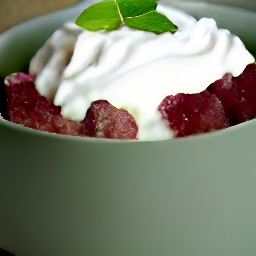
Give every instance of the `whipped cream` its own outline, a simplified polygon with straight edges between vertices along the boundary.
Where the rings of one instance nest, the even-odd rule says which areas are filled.
[[[158,107],[162,100],[168,95],[174,95],[178,93],[197,93],[202,91],[213,82],[222,77],[225,73],[229,72],[236,76],[240,75],[248,63],[254,62],[254,58],[247,50],[239,38],[224,29],[218,29],[215,21],[210,18],[203,18],[198,21],[184,12],[171,7],[168,2],[158,4],[158,10],[180,27],[176,33],[165,33],[158,35],[153,33],[131,29],[125,26],[115,31],[104,31],[92,32],[81,29],[71,23],[67,23],[61,29],[57,30],[33,59],[30,66],[30,73],[36,75],[36,86],[41,95],[53,100],[54,104],[62,107],[62,114],[65,118],[76,121],[80,121],[84,119],[87,110],[92,102],[99,99],[107,100],[116,107],[128,110],[136,119],[139,129],[139,139],[144,140],[167,139],[174,137],[165,120],[161,118]]]

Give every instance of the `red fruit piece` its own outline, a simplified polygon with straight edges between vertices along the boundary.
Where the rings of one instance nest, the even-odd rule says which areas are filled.
[[[252,119],[256,117],[256,102],[255,98],[256,94],[256,64],[249,64],[245,69],[243,73],[239,77],[234,77],[230,74],[226,74],[223,78],[217,81],[210,85],[207,89],[210,93],[214,93],[220,100],[222,102],[223,106],[231,125],[235,125]]]
[[[93,102],[87,112],[86,116],[84,120],[85,128],[85,132],[87,136],[94,137],[102,138],[121,139],[137,139],[138,127],[135,120],[126,110],[122,109],[118,109],[105,100],[100,100]]]
[[[185,94],[181,93],[174,96],[167,96],[162,102],[159,107],[159,110],[163,118],[169,122],[169,126],[175,133],[176,137],[182,137],[186,136],[210,131],[223,128],[228,127],[228,123],[221,103],[218,98],[214,95],[204,90],[203,92],[195,94]]]
[[[7,96],[8,101],[7,102],[9,121],[28,127],[39,130],[46,131],[59,134],[70,135],[83,135],[83,125],[80,123],[70,121],[63,118],[60,113],[62,108],[52,105],[45,97],[41,96],[35,88],[34,81],[33,77],[27,74],[23,73],[16,73],[6,77],[5,81]]]

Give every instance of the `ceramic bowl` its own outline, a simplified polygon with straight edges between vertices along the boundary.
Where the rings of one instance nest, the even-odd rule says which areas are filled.
[[[256,119],[246,123],[224,130],[202,135],[168,141],[115,141],[54,135],[29,129],[4,121],[0,123],[0,247],[19,256],[168,256],[248,256],[256,255],[256,199],[256,170],[255,166],[256,148]],[[0,75],[4,76],[10,72],[22,70],[36,50],[55,28],[59,27],[64,20],[72,19],[82,10],[76,7],[36,19],[18,26],[0,36]],[[256,38],[251,28],[256,27],[256,13],[226,6],[202,3],[179,3],[172,3],[197,17],[206,16],[214,17],[220,25],[229,28],[243,39],[250,50],[256,50]]]

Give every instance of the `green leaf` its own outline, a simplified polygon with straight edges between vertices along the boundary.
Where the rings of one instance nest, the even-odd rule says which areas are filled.
[[[177,26],[170,21],[167,17],[161,14],[156,11],[157,4],[158,0],[104,0],[91,6],[83,11],[77,19],[76,22],[77,25],[91,31],[106,30],[117,30],[123,22],[128,26],[135,29],[147,31],[155,33],[172,32],[177,31]]]
[[[124,18],[124,23],[128,26],[135,29],[140,30],[142,30],[159,34],[159,33],[170,32],[176,32],[178,28],[177,27],[176,25],[171,22],[168,18],[161,14],[155,11],[151,11],[153,12],[146,13],[146,14],[135,17],[130,17]]]
[[[157,6],[157,0],[116,0],[117,3],[121,14],[124,18],[129,17],[133,17],[145,14],[152,11],[155,11]]]
[[[103,1],[95,4],[89,7],[83,11],[77,19],[76,22],[77,25],[91,31],[104,30],[115,30],[117,29],[121,26],[122,22],[118,8],[117,3],[113,0],[109,0],[107,1]]]

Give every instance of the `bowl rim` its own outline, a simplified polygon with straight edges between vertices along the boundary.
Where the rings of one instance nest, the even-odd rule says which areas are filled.
[[[2,126],[3,127],[11,131],[18,131],[20,134],[36,136],[36,137],[40,136],[42,138],[46,138],[57,141],[64,141],[78,143],[82,143],[105,144],[146,144],[165,143],[169,144],[170,143],[174,144],[179,143],[199,143],[206,140],[209,141],[213,140],[220,139],[224,136],[228,135],[236,137],[238,133],[242,132],[245,129],[254,128],[256,131],[256,119],[254,119],[232,126],[228,128],[216,130],[204,133],[196,134],[184,137],[168,139],[156,140],[126,140],[114,139],[100,138],[76,136],[57,134],[25,127],[19,124],[16,124],[9,121],[0,119],[0,130]]]

